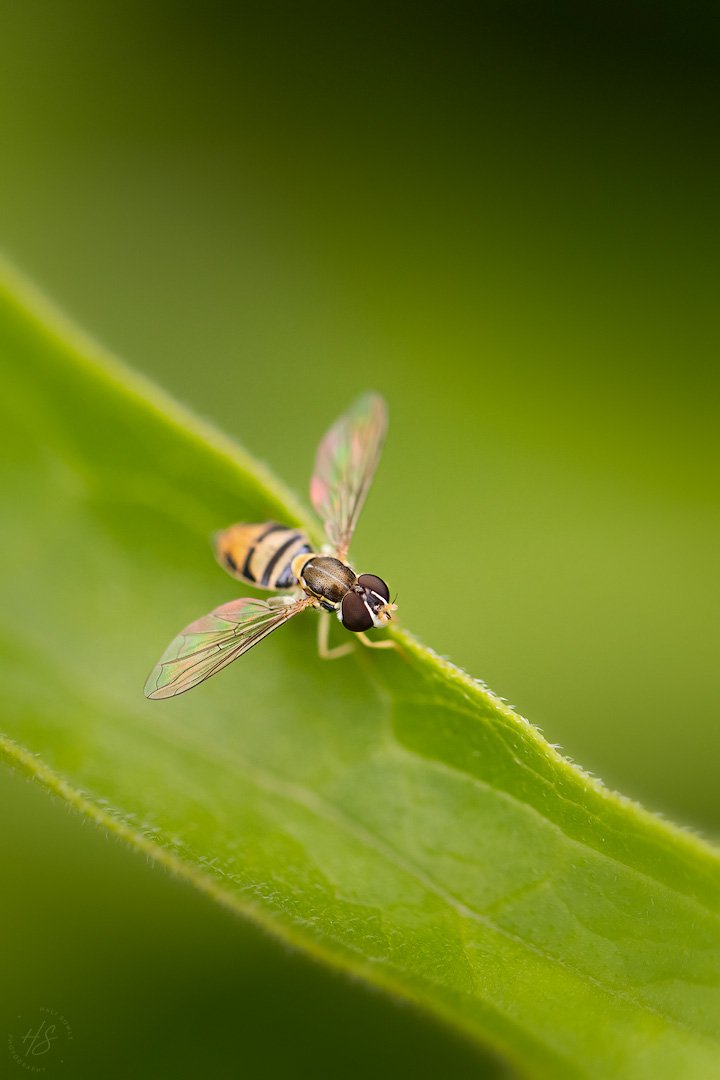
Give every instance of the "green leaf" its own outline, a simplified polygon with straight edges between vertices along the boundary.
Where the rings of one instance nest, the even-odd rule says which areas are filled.
[[[84,813],[234,909],[317,957],[424,1007],[504,1055],[530,1077],[708,1077],[720,1074],[720,858],[706,845],[611,792],[567,761],[534,728],[471,678],[397,630],[404,654],[357,651],[351,658],[324,664],[315,655],[315,613],[303,615],[219,676],[177,701],[147,702],[142,693],[144,677],[183,624],[242,592],[213,562],[207,537],[234,520],[280,519],[317,529],[284,488],[239,449],[144,381],[110,360],[6,271],[0,297],[0,355],[3,364],[2,427],[4,755]]]

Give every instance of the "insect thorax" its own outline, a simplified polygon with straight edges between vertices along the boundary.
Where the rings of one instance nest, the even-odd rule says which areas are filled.
[[[320,600],[322,606],[333,611],[338,608],[344,596],[351,590],[357,579],[355,574],[346,564],[335,558],[328,556],[312,556],[302,566],[298,574],[300,583],[305,591]]]

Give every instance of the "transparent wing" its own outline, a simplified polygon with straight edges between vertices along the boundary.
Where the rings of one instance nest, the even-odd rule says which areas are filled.
[[[302,598],[291,603],[245,598],[225,604],[187,626],[171,643],[147,679],[144,692],[147,698],[158,699],[176,696],[194,687],[232,662],[293,616],[314,602],[309,598]]]
[[[310,490],[310,496],[316,511],[324,521],[326,533],[339,558],[345,559],[358,518],[372,481],[381,453],[387,427],[387,409],[383,398],[376,394],[366,394],[357,400],[336,422],[327,433],[318,448]]]

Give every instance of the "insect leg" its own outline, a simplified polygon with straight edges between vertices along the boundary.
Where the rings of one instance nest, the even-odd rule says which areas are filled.
[[[377,649],[396,649],[401,652],[400,646],[394,641],[390,639],[376,640],[372,640],[367,637],[364,632],[356,632],[355,636],[365,647]]]
[[[331,616],[326,612],[321,610],[318,625],[318,650],[319,654],[322,659],[336,659],[348,654],[354,650],[354,644],[351,642],[333,648],[329,648],[329,637]]]

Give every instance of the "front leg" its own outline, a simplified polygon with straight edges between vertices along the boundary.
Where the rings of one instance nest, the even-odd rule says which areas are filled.
[[[335,659],[350,654],[354,649],[354,645],[352,641],[329,649],[329,638],[331,615],[323,609],[319,614],[318,631],[318,650],[319,654],[322,659]]]
[[[365,647],[377,649],[395,649],[401,651],[399,646],[392,639],[372,640],[368,638],[364,632],[357,632],[355,636]]]

